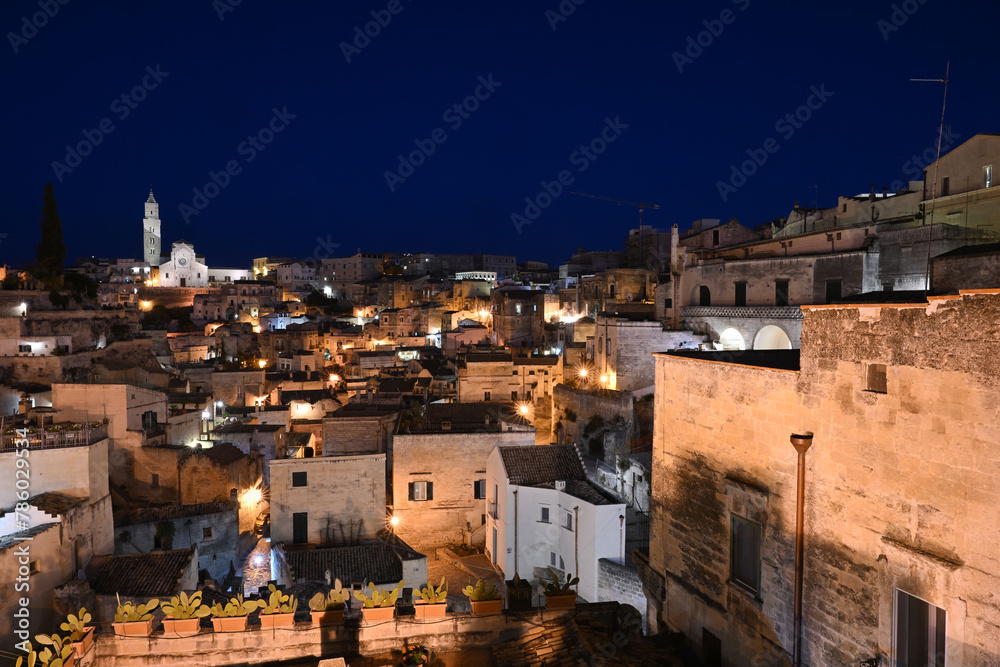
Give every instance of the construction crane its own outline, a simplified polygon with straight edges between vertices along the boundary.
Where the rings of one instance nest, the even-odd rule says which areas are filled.
[[[660,209],[659,205],[650,203],[636,202],[587,193],[574,191],[571,194],[617,203],[619,205],[633,206],[639,208],[639,235],[638,260],[641,265],[642,261],[642,242],[643,216],[645,208],[657,210]]]

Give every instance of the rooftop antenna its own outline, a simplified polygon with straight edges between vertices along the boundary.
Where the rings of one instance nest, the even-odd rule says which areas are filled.
[[[925,278],[925,290],[930,293],[930,258],[933,222],[934,217],[941,145],[943,134],[950,69],[950,61],[947,61],[945,77],[941,79],[909,79],[913,82],[927,82],[942,83],[944,87],[942,109],[933,179],[931,187],[931,203],[930,222],[928,226],[928,242]]]

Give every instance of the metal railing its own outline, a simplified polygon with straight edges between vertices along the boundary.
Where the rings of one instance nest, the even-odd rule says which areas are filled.
[[[107,438],[107,426],[96,427],[83,426],[78,430],[42,431],[29,432],[26,437],[28,443],[27,448],[32,450],[45,449],[53,449],[83,446],[88,446]],[[23,445],[19,447],[14,443],[21,438],[16,432],[10,434],[4,433],[0,438],[0,452],[12,452],[25,447]]]

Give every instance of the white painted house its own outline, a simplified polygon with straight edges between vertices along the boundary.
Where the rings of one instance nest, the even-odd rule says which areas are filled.
[[[625,556],[625,506],[587,480],[584,465],[575,445],[548,445],[533,447],[495,447],[487,458],[487,551],[491,561],[503,571],[506,579],[512,579],[516,571],[523,579],[548,578],[547,567],[552,567],[562,579],[568,572],[581,578],[576,591],[584,601],[597,601],[599,559],[607,559],[623,564]]]

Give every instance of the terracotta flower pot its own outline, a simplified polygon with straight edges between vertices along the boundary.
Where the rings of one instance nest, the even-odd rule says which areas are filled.
[[[294,613],[287,613],[265,614],[261,613],[259,618],[263,629],[271,629],[281,627],[290,627],[294,625]]]
[[[164,634],[168,636],[191,636],[200,633],[200,618],[178,619],[164,618],[162,622],[164,630]]]
[[[502,599],[497,599],[495,600],[471,601],[472,611],[475,614],[485,615],[490,614],[499,614],[502,610]]]
[[[570,594],[558,595],[545,594],[545,603],[547,609],[572,609],[576,606],[577,593],[568,593]]]
[[[148,636],[152,633],[153,620],[152,618],[145,621],[123,622],[114,622],[113,627],[116,635],[125,636]]]
[[[214,632],[236,632],[245,631],[247,626],[247,616],[240,616],[238,617],[215,617],[212,619],[213,625]]]
[[[369,607],[362,608],[363,619],[367,623],[373,623],[386,621],[394,619],[395,606],[390,606],[388,607]]]
[[[82,658],[94,644],[93,638],[95,627],[88,627],[80,641],[72,642],[74,648],[74,652],[77,658]]]
[[[415,602],[415,616],[417,620],[421,620],[437,618],[442,618],[446,616],[447,606],[447,602],[429,604],[420,600]]]
[[[63,663],[63,667],[73,667],[77,662],[77,658],[76,654],[71,652],[68,656]]]
[[[344,608],[339,609],[318,612],[316,611],[311,611],[312,623],[318,626],[341,625],[344,621]]]

